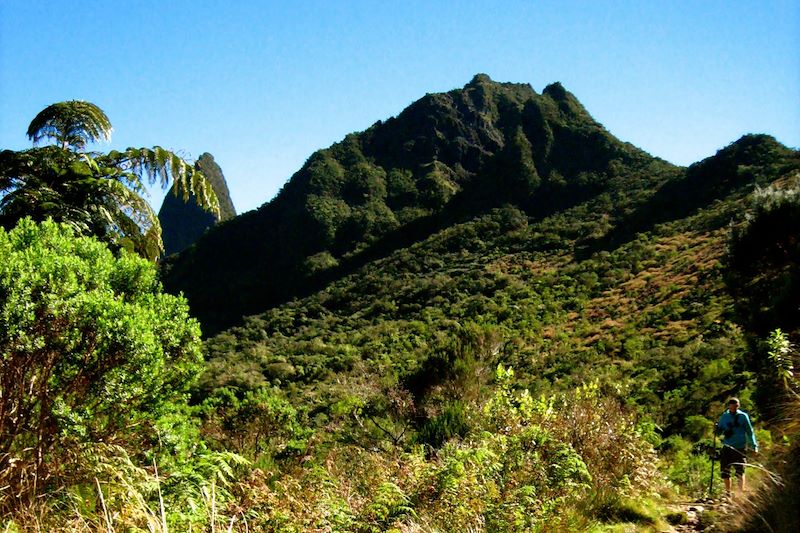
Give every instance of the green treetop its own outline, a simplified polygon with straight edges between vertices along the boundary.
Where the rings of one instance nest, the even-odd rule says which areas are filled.
[[[218,201],[211,185],[203,174],[176,154],[158,146],[151,148],[133,148],[105,153],[85,151],[87,143],[110,139],[111,124],[104,112],[94,104],[82,101],[68,101],[50,105],[38,114],[28,127],[27,136],[36,144],[51,140],[54,144],[16,152],[9,150],[0,151],[0,225],[8,229],[27,216],[40,221],[49,218],[68,224],[81,234],[95,235],[117,247],[128,248],[154,261],[163,251],[161,229],[157,216],[145,199],[145,181],[152,185],[158,182],[165,189],[172,181],[174,193],[182,195],[185,201],[193,196],[201,207],[215,214],[219,211]]]
[[[0,349],[0,485],[7,488],[0,497],[0,507],[10,505],[6,498],[25,497],[59,485],[61,477],[80,476],[77,465],[97,446],[119,446],[139,454],[154,442],[159,417],[175,410],[185,399],[186,389],[202,368],[199,325],[190,317],[185,299],[162,293],[154,264],[124,250],[118,258],[96,238],[77,237],[69,226],[48,221],[38,225],[27,217],[8,233],[0,227]]]

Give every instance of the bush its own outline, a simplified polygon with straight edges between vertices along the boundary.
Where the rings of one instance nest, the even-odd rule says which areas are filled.
[[[711,468],[710,458],[705,452],[710,450],[706,450],[704,446],[696,447],[690,442],[678,435],[674,435],[667,438],[662,444],[663,460],[668,480],[675,485],[678,492],[694,497],[700,497],[706,495],[709,487]],[[715,465],[715,479],[719,479],[718,465]]]
[[[47,221],[39,225],[25,218],[10,232],[0,229],[0,359],[0,485],[7,486],[0,501],[6,508],[36,494],[74,482],[89,480],[95,475],[88,461],[96,447],[120,446],[134,454],[150,448],[157,439],[158,424],[184,402],[186,389],[202,368],[199,325],[189,317],[185,299],[162,293],[155,265],[124,251],[116,258],[105,245],[92,238],[76,237],[70,228]]]
[[[216,390],[201,406],[205,420],[204,434],[222,443],[224,449],[258,459],[266,453],[267,460],[296,455],[305,451],[306,441],[312,432],[299,423],[297,410],[280,395],[278,391],[262,387],[257,389],[243,392],[225,386]]]
[[[445,442],[454,437],[464,437],[469,429],[464,403],[459,401],[455,401],[446,405],[441,414],[427,421],[420,429],[417,437],[419,442],[427,444],[435,448],[439,448]]]

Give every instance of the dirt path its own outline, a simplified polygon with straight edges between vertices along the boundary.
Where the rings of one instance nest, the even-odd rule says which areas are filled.
[[[728,499],[712,499],[708,498],[694,502],[676,504],[669,506],[676,518],[681,514],[685,517],[679,523],[676,519],[675,522],[667,532],[684,533],[688,532],[705,531],[709,532],[718,531],[712,525],[718,521],[719,517],[727,513],[730,509],[731,503]]]

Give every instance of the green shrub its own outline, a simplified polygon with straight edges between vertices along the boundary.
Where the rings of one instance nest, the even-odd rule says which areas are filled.
[[[420,428],[417,438],[419,442],[438,448],[445,442],[454,437],[464,437],[469,429],[465,407],[463,403],[459,401],[454,401],[447,404],[439,415],[429,420]]]
[[[0,463],[1,481],[11,489],[3,492],[3,505],[10,505],[10,494],[21,498],[70,483],[91,480],[95,474],[84,459],[94,446],[118,445],[135,456],[154,445],[161,421],[184,405],[187,388],[202,367],[199,325],[189,317],[185,299],[161,293],[155,265],[124,251],[116,258],[105,245],[92,238],[76,237],[70,228],[50,222],[36,224],[26,219],[10,232],[0,230],[0,364]]]
[[[245,392],[225,387],[218,389],[200,405],[204,415],[204,434],[219,442],[225,449],[257,459],[265,454],[270,458],[282,458],[296,456],[305,451],[307,441],[313,432],[300,423],[300,416],[296,409],[276,390],[263,387]]]
[[[363,531],[377,533],[387,531],[387,528],[406,515],[414,516],[414,512],[410,498],[395,483],[385,482],[376,488],[370,503],[366,505],[361,520],[367,523]]]
[[[704,446],[696,447],[689,441],[678,435],[672,435],[664,440],[662,444],[662,463],[666,471],[667,479],[674,484],[676,491],[691,497],[698,497],[706,495],[709,487],[711,471],[711,461]],[[715,479],[719,480],[718,465],[715,465],[716,472]]]

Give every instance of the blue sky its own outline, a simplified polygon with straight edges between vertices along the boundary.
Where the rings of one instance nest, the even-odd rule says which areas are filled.
[[[0,5],[0,148],[21,149],[30,146],[23,132],[37,112],[53,102],[74,99],[90,100],[105,110],[114,126],[113,142],[95,149],[161,145],[192,159],[207,151],[213,154],[224,171],[238,212],[252,209],[269,200],[314,151],[397,113],[424,94],[461,87],[480,71],[499,81],[527,82],[539,93],[549,83],[560,80],[612,134],[674,163],[685,165],[704,158],[748,132],[769,133],[788,146],[800,147],[800,3],[796,1],[460,1],[248,1],[74,1],[1,0]],[[152,201],[157,209],[162,194],[155,190]]]

